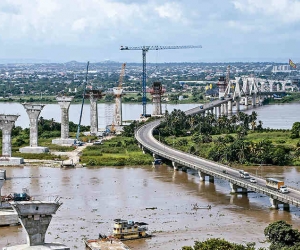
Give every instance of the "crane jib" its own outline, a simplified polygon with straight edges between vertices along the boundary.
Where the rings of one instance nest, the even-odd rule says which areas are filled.
[[[150,50],[155,50],[174,49],[187,49],[198,48],[202,48],[202,46],[200,45],[187,45],[183,46],[139,46],[135,47],[123,46],[120,47],[120,50],[141,50],[142,52],[143,65],[142,80],[142,101],[143,111],[142,116],[145,117],[146,117],[146,92],[146,52],[148,52]]]

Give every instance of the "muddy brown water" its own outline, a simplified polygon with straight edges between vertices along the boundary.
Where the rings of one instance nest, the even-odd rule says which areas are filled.
[[[253,193],[246,195],[231,195],[228,182],[221,180],[215,179],[214,183],[207,182],[200,182],[197,174],[193,171],[183,172],[179,170],[174,172],[172,168],[164,165],[154,167],[91,168],[66,169],[43,167],[5,167],[8,179],[2,189],[2,194],[8,194],[14,192],[19,192],[25,187],[29,188],[30,193],[35,199],[54,200],[57,196],[61,198],[62,205],[53,217],[46,236],[46,242],[61,242],[73,249],[84,249],[83,238],[93,239],[98,237],[99,233],[110,235],[114,218],[120,218],[145,222],[149,224],[149,229],[155,236],[151,238],[125,242],[133,249],[179,249],[186,245],[193,245],[195,240],[202,240],[213,237],[223,238],[237,243],[256,242],[257,246],[267,246],[263,232],[264,228],[271,222],[278,220],[284,220],[300,230],[300,209],[292,206],[290,212],[280,210],[270,210],[269,198],[264,195]],[[264,176],[282,177],[294,186],[300,187],[299,182],[299,169],[292,167],[254,167],[246,169],[251,173],[257,173]],[[0,249],[6,246],[26,243],[26,234],[21,226],[0,227]],[[193,204],[197,204],[200,208],[211,204],[211,209],[193,209]],[[158,209],[145,209],[154,207]]]

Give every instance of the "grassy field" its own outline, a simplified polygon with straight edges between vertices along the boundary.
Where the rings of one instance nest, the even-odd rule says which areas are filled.
[[[152,156],[149,154],[143,154],[142,150],[137,146],[137,144],[133,138],[117,136],[110,140],[106,141],[101,145],[96,145],[88,146],[83,152],[81,158],[81,162],[89,166],[123,166],[146,165],[150,165],[153,160]]]

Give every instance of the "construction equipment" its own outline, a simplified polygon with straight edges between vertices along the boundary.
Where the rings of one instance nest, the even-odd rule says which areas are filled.
[[[89,64],[89,60],[87,63],[86,73],[85,82],[83,86],[82,104],[81,107],[80,116],[78,126],[77,128],[76,139],[74,143],[76,145],[81,146],[82,144],[83,143],[79,141],[80,129],[82,117],[82,115],[84,103],[86,92],[87,80]]]
[[[115,125],[122,125],[122,101],[121,99],[123,91],[122,85],[123,79],[125,72],[126,63],[123,63],[119,79],[119,83],[118,87],[114,87],[113,90],[115,97],[115,106],[114,119],[112,125],[113,128],[114,126]]]
[[[146,52],[148,52],[150,50],[155,50],[174,49],[181,49],[198,48],[202,48],[202,46],[200,45],[192,46],[194,45],[190,45],[186,46],[141,46],[135,47],[121,46],[120,50],[142,50],[143,65],[142,80],[142,99],[143,111],[142,116],[145,117],[146,115],[146,102],[147,104],[146,97]]]

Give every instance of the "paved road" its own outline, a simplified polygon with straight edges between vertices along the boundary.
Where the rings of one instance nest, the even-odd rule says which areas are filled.
[[[195,169],[212,176],[226,180],[240,187],[243,187],[250,191],[266,194],[270,197],[277,200],[297,206],[300,206],[300,191],[292,186],[288,187],[290,192],[287,194],[282,194],[275,190],[266,187],[266,183],[265,179],[256,176],[257,183],[251,183],[249,179],[240,178],[238,169],[235,169],[228,166],[189,154],[172,148],[161,143],[154,138],[152,134],[154,129],[159,126],[161,119],[147,124],[137,129],[135,136],[143,147],[160,157],[165,158],[177,163],[177,164]],[[187,111],[186,114],[193,114],[201,112],[211,106],[215,106],[224,101],[218,101],[208,104],[201,109],[198,107]],[[223,173],[225,169],[227,173]]]

